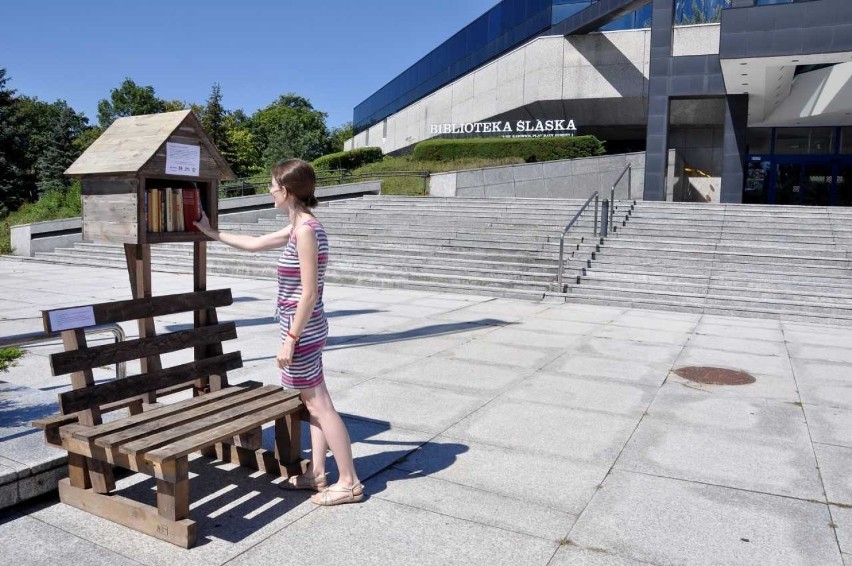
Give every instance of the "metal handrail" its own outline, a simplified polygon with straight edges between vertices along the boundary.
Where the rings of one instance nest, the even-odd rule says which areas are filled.
[[[627,180],[628,186],[628,200],[632,200],[632,164],[628,163],[625,168],[616,180],[611,187],[610,199],[609,222],[608,232],[611,232],[614,224],[615,189],[626,173],[628,176]]]
[[[8,336],[4,337],[0,336],[0,348],[5,348],[29,345],[48,341],[60,337],[62,333],[58,332],[47,333],[45,332],[34,332]],[[126,340],[126,335],[122,328],[117,324],[113,323],[88,327],[83,329],[86,334],[94,334],[108,332],[113,334],[116,343]],[[116,379],[122,379],[126,377],[126,361],[116,363]]]
[[[595,200],[595,211],[593,231],[593,235],[599,234],[598,223],[599,199],[599,192],[595,191],[587,200],[565,227],[562,232],[560,240],[557,280],[558,290],[562,291],[564,259],[564,242],[566,234],[585,211],[593,199]]]

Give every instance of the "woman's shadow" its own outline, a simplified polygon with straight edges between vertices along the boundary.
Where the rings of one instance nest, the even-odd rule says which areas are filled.
[[[385,437],[392,436],[392,430],[389,423],[341,413],[347,427],[353,447],[355,468],[361,481],[367,485],[367,495],[375,495],[385,490],[388,482],[402,479],[410,473],[419,476],[427,476],[449,468],[456,460],[459,455],[469,450],[467,445],[449,442],[398,440]],[[302,436],[303,458],[310,459],[310,436],[308,423],[302,422]],[[336,481],[338,471],[333,457],[330,453],[327,462],[327,470],[331,481]],[[399,473],[384,473],[392,470]]]

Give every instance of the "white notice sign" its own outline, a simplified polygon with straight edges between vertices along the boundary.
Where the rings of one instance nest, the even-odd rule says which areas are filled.
[[[166,170],[166,174],[190,176],[199,176],[200,172],[200,146],[167,142]]]
[[[57,310],[49,312],[50,327],[52,331],[60,331],[81,328],[96,325],[92,306],[86,306]]]

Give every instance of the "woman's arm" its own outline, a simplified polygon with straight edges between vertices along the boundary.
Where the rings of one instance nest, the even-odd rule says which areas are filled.
[[[205,213],[202,210],[202,215],[200,219],[194,223],[204,234],[213,239],[235,248],[247,251],[254,252],[269,250],[283,247],[288,241],[292,227],[291,224],[281,230],[257,237],[239,234],[221,232],[213,230]]]
[[[299,260],[301,277],[302,293],[291,323],[288,334],[285,338],[277,356],[278,365],[283,368],[289,365],[292,361],[296,340],[291,335],[299,338],[309,320],[318,299],[318,247],[316,235],[311,226],[303,225],[296,232],[296,244]]]

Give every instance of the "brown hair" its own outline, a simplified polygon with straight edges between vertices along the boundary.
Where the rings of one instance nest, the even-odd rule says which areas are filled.
[[[279,186],[286,189],[288,193],[292,194],[302,205],[308,208],[312,208],[318,206],[318,201],[314,194],[316,182],[316,175],[312,166],[303,160],[294,158],[280,161],[272,168],[271,175]]]

